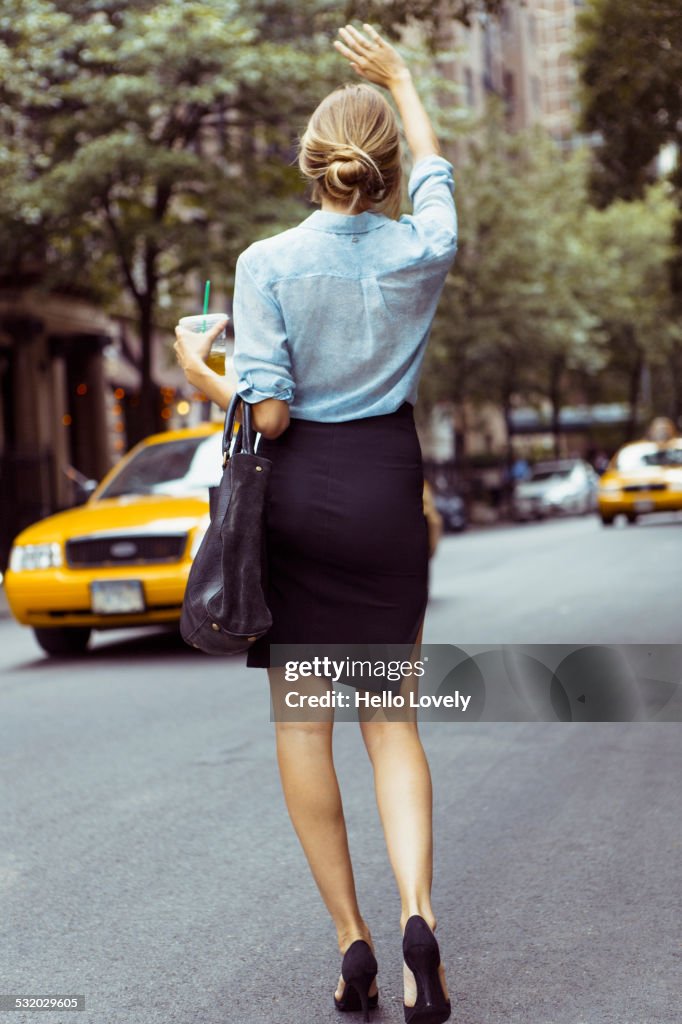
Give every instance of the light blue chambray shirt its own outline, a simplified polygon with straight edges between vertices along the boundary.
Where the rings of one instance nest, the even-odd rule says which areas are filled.
[[[438,300],[457,249],[457,222],[452,164],[442,156],[431,155],[414,164],[407,186],[414,213],[395,219],[369,211],[354,215],[317,210],[295,227],[251,244],[237,259],[233,300],[234,368],[238,378],[237,391],[249,404],[276,397],[289,403],[292,418],[332,422],[392,413],[405,401],[415,404],[424,355]]]

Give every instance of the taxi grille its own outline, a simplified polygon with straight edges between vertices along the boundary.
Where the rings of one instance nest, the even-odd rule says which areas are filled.
[[[665,491],[667,487],[666,483],[643,483],[639,484],[631,484],[623,486],[623,491],[632,493],[649,492],[658,492]]]
[[[65,547],[67,565],[77,568],[101,566],[156,564],[180,561],[187,545],[188,533],[181,533],[155,536],[145,535],[136,536],[131,535],[68,540]]]

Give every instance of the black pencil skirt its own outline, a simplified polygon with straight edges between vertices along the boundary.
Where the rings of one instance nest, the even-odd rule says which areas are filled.
[[[248,667],[270,667],[270,644],[415,644],[428,599],[428,531],[423,509],[423,459],[410,403],[406,402],[394,413],[331,423],[291,418],[288,428],[276,439],[259,438],[258,453],[273,461],[265,511],[267,556],[266,597],[274,620],[270,630],[247,651]]]

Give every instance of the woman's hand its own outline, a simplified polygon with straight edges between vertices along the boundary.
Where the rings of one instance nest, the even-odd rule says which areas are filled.
[[[226,378],[217,374],[207,366],[205,360],[209,353],[212,343],[227,323],[227,319],[219,322],[210,330],[204,333],[190,331],[178,324],[175,329],[176,340],[174,344],[178,362],[188,382],[221,407],[226,410],[233,393],[231,387]]]
[[[216,324],[209,331],[202,333],[190,331],[178,324],[175,329],[176,340],[174,346],[178,362],[185,374],[189,372],[196,372],[199,368],[204,366],[214,340],[226,326],[227,319]]]
[[[334,41],[334,45],[338,52],[348,59],[352,68],[362,77],[375,84],[390,89],[394,83],[410,76],[409,68],[402,57],[394,47],[385,40],[369,24],[362,24],[369,38],[368,39],[350,24],[338,30],[345,43]]]

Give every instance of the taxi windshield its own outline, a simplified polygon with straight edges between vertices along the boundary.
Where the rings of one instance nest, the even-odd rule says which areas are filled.
[[[561,478],[565,479],[570,476],[574,468],[573,464],[537,464],[532,471],[532,481],[542,481],[552,479]]]
[[[159,494],[173,496],[181,496],[203,491],[219,483],[222,471],[221,432],[212,435],[186,438],[148,445],[139,450],[122,468],[99,495],[98,500],[129,495],[142,495]]]
[[[652,443],[623,449],[617,456],[617,469],[624,470],[642,469],[650,467],[682,467],[682,446],[665,447]]]

